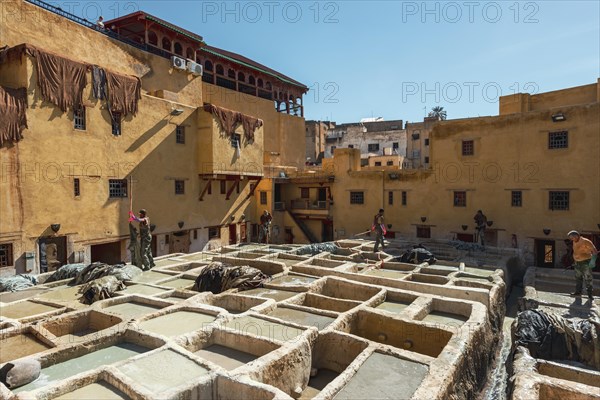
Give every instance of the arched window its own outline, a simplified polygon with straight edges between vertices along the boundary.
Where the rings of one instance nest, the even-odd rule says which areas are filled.
[[[168,51],[171,51],[171,44],[170,40],[166,37],[163,37],[162,42],[162,48]]]
[[[213,71],[213,65],[211,61],[210,60],[206,60],[208,61],[205,61],[204,69],[207,71]]]
[[[268,90],[272,90],[272,86],[270,82],[267,81],[266,84],[266,89]]]
[[[186,58],[188,59],[193,60],[195,59],[194,54],[194,52],[191,47],[187,47],[186,52]]]
[[[263,86],[263,80],[260,78],[258,78],[257,85],[260,88],[264,87]]]
[[[148,34],[148,43],[155,46],[158,46],[158,38],[157,34],[153,31],[149,31]]]
[[[175,42],[174,45],[174,50],[175,54],[182,56],[183,56],[183,49],[182,45],[178,42]]]
[[[228,69],[228,77],[232,79],[235,79],[236,75],[235,76],[235,71],[232,69]]]
[[[242,72],[238,72],[237,80],[241,82],[245,82],[245,76]]]
[[[218,64],[216,66],[216,74],[219,75],[224,75],[224,69],[222,65]]]
[[[256,85],[256,83],[255,79],[251,74],[248,79],[249,84],[254,85]]]

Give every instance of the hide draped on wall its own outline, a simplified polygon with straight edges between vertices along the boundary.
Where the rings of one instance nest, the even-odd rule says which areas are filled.
[[[211,104],[205,103],[203,107],[204,111],[211,113],[218,123],[221,130],[229,137],[231,138],[238,126],[242,125],[244,131],[244,135],[247,141],[254,141],[255,130],[263,126],[263,120],[231,110]]]

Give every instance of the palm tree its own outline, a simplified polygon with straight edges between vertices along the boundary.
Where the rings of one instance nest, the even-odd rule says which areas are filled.
[[[430,117],[436,117],[440,120],[446,120],[447,114],[443,107],[439,106],[436,106],[432,108],[428,115]]]

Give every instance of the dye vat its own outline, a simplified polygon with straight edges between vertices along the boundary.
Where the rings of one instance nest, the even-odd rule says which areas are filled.
[[[464,272],[470,273],[483,276],[490,276],[496,271],[485,269],[483,269],[471,267],[466,267],[464,270]]]
[[[305,297],[300,305],[307,307],[333,311],[338,312],[344,312],[356,307],[361,304],[361,302],[349,300],[337,299],[312,293],[306,293]]]
[[[308,400],[313,398],[317,395],[330,383],[336,378],[339,374],[331,370],[323,368],[324,369],[318,369],[316,375],[310,377],[308,384],[298,399],[301,400]]]
[[[422,364],[379,353],[373,353],[360,367],[348,383],[334,398],[339,400],[346,399],[369,399],[373,398],[382,399],[409,399],[418,388],[428,372],[428,367]]]
[[[229,371],[246,364],[258,358],[258,357],[252,354],[237,350],[217,344],[212,345],[193,353],[204,359],[212,362],[220,366]]]
[[[158,267],[163,268],[161,267],[166,267],[174,265],[182,262],[181,260],[177,259],[165,258],[167,259],[155,260],[154,259],[155,268]]]
[[[238,294],[244,295],[255,296],[274,299],[276,301],[281,301],[289,298],[294,296],[298,294],[298,292],[294,292],[282,290],[263,288],[257,288],[249,290],[240,292]]]
[[[208,325],[215,321],[216,317],[212,315],[198,312],[186,311],[178,311],[156,317],[149,320],[142,321],[139,325],[140,328],[154,333],[172,337],[177,336],[205,328]]]
[[[56,336],[56,340],[57,344],[70,344],[83,341],[86,336],[114,326],[122,322],[121,318],[98,312],[94,310],[90,310],[85,312],[72,315],[68,315],[51,319],[42,323],[41,327]],[[117,326],[113,331],[117,331]]]
[[[209,370],[181,354],[170,349],[166,349],[135,360],[118,367],[119,370],[140,385],[159,398],[162,393],[182,385],[186,385],[208,374]]]
[[[306,260],[306,258],[302,257],[294,258],[284,254],[279,254],[275,257],[268,257],[267,260],[283,263],[287,266],[290,267],[295,265]]]
[[[404,309],[408,307],[412,302],[406,301],[407,302],[397,301],[385,301],[374,308],[377,308],[375,309],[386,311],[393,313],[402,313]]]
[[[349,328],[351,333],[369,340],[409,351],[420,353],[432,357],[438,357],[452,336],[451,332],[436,327],[431,325],[423,325],[395,319],[394,317],[378,313],[375,313],[363,310],[359,310],[351,319]]]
[[[410,280],[414,282],[424,283],[436,285],[444,285],[449,282],[448,278],[441,276],[422,274],[414,273],[405,280]]]
[[[132,301],[130,302],[126,302],[106,307],[104,311],[120,315],[124,320],[134,319],[140,316],[154,312],[155,312],[163,307],[159,306]]]
[[[0,303],[9,303],[34,297],[44,293],[50,289],[40,288],[29,288],[29,289],[17,291],[18,292],[8,292],[0,293]]]
[[[169,297],[165,297],[161,298],[161,299],[169,301],[178,302],[184,301],[188,299],[187,298],[175,296],[167,296]]]
[[[107,400],[126,400],[131,398],[111,385],[103,381],[99,381],[75,390],[71,392],[52,399],[53,400],[100,400],[98,399]]]
[[[344,262],[340,261],[329,260],[325,259],[317,258],[311,261],[308,265],[327,268],[335,268],[345,264]]]
[[[222,294],[208,301],[208,304],[225,309],[232,314],[237,314],[245,312],[254,307],[264,304],[268,300],[264,298],[257,298],[235,295],[226,294]]]
[[[164,293],[166,289],[149,286],[141,284],[134,284],[121,291],[120,293],[129,294],[136,294],[152,296],[157,294]]]
[[[66,287],[52,290],[38,296],[39,299],[48,300],[46,301],[65,303],[70,303],[74,302],[79,303],[79,299],[83,296],[79,292],[82,286],[68,286]],[[81,307],[84,307],[83,303]]]
[[[160,286],[163,286],[176,289],[183,288],[190,288],[194,285],[195,281],[196,280],[184,278],[179,278],[177,279],[176,279],[159,283]]]
[[[19,302],[0,306],[0,316],[2,317],[14,319],[23,319],[29,317],[54,311],[61,309],[58,307],[37,303],[28,300]]]
[[[144,272],[133,279],[133,282],[142,283],[153,283],[157,281],[166,279],[172,276],[172,275],[167,274],[159,272],[151,271],[146,271]]]
[[[268,313],[268,315],[303,326],[313,326],[321,330],[330,325],[335,319],[331,317],[285,307],[279,307]]]
[[[438,324],[445,325],[460,326],[469,319],[462,315],[457,314],[438,311],[432,311],[421,321],[432,324]]]
[[[408,275],[408,273],[390,269],[369,269],[362,274],[366,275],[394,279],[401,279]]]
[[[31,333],[22,333],[6,338],[0,337],[0,364],[47,350],[52,347],[39,340]]]
[[[149,351],[149,349],[132,343],[122,343],[112,346],[91,352],[84,355],[43,368],[38,379],[28,384],[13,390],[15,393],[33,390],[41,388],[58,381],[70,377],[75,373],[80,373],[92,370],[101,366],[115,363],[145,352]]]
[[[305,276],[298,275],[294,275],[290,274],[291,275],[282,276],[274,279],[269,282],[269,284],[284,286],[305,286],[315,281],[317,278]]]
[[[234,330],[239,333],[246,334],[251,334],[267,338],[273,340],[286,341],[291,340],[300,335],[303,331],[302,329],[293,327],[275,322],[250,316],[245,316],[230,321],[224,324],[224,327]]]

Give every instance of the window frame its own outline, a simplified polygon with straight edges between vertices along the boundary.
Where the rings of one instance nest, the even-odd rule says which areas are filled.
[[[112,111],[110,116],[111,122],[111,128],[113,136],[121,136],[122,134],[122,113],[117,111]]]
[[[14,266],[14,252],[13,243],[0,243],[0,268],[8,268]]]
[[[183,125],[177,125],[175,130],[176,142],[178,144],[185,144],[185,126]]]
[[[380,144],[378,143],[369,143],[367,149],[368,152],[378,152],[380,149]]]
[[[75,130],[79,130],[83,131],[87,130],[86,111],[86,107],[82,105],[79,106],[73,110],[73,126]]]
[[[522,191],[520,190],[512,190],[511,193],[511,207],[522,207],[523,205],[523,200]]]
[[[467,192],[465,191],[453,191],[453,206],[456,207],[467,207]]]
[[[119,199],[120,198],[127,198],[128,196],[128,180],[126,179],[109,179],[108,184],[110,185],[108,186],[109,192],[109,198]],[[117,189],[119,189],[121,194],[115,195],[115,191],[110,189],[115,189],[114,185],[118,184],[121,186]]]
[[[564,190],[551,190],[548,195],[549,203],[549,210],[554,211],[569,211],[570,207],[570,191]],[[564,205],[555,208],[556,203],[561,201],[564,202]],[[565,199],[560,200],[555,197],[561,196],[565,196]]]
[[[565,149],[569,147],[569,140],[568,130],[558,131],[548,132],[548,149],[550,150],[561,149]]]
[[[208,235],[208,240],[217,239],[217,238],[221,238],[221,231],[220,226],[215,226],[211,227],[208,227],[207,233]],[[212,236],[211,233],[214,233]]]
[[[394,201],[394,193],[393,191],[389,191],[388,194],[388,205],[393,205]]]
[[[407,204],[407,191],[402,191],[401,194],[401,204],[402,206],[406,206]]]
[[[474,140],[462,140],[461,143],[461,152],[462,156],[474,156]]]
[[[80,178],[73,178],[73,189],[74,197],[80,197],[81,195],[81,189]]]
[[[364,191],[350,191],[350,204],[364,204]]]
[[[267,205],[268,203],[267,192],[265,191],[259,191],[259,201],[261,205]]]
[[[185,180],[174,180],[174,194],[177,195],[185,195]]]

